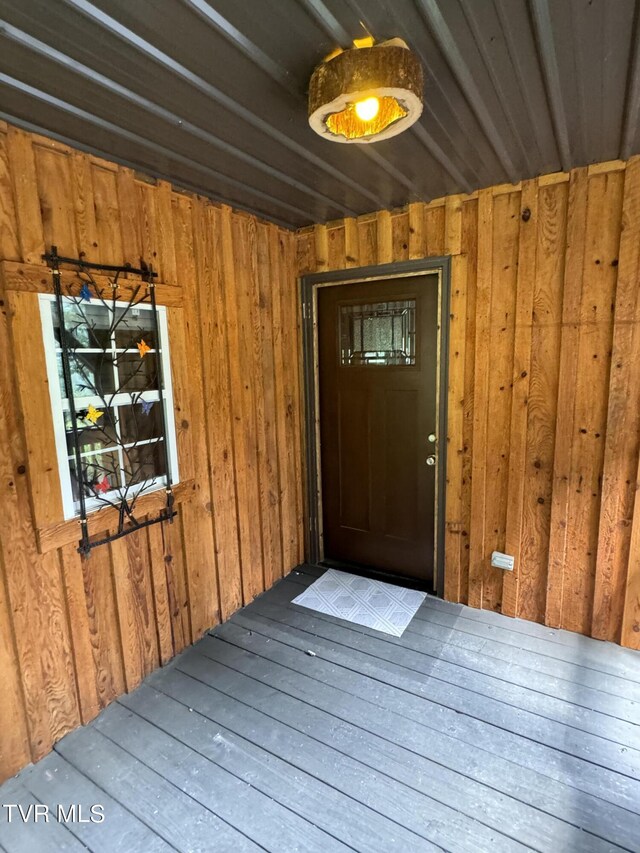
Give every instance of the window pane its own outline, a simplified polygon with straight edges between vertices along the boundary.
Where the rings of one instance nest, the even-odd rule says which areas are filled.
[[[79,409],[77,421],[80,449],[82,453],[99,450],[116,445],[118,441],[114,411],[104,410],[102,417],[98,419],[97,424],[93,425],[83,417],[84,411]],[[75,454],[71,414],[65,411],[65,426],[67,438],[67,446],[69,455]]]
[[[155,336],[153,330],[153,318],[150,310],[133,307],[129,309],[116,308],[115,319],[115,339],[117,348],[131,349],[136,348],[139,342],[143,341],[152,349],[156,348]]]
[[[142,391],[157,390],[158,386],[157,365],[156,354],[148,353],[142,357],[137,353],[120,353],[117,357],[117,361],[120,390],[122,392],[129,393]]]
[[[162,478],[166,472],[164,457],[164,445],[163,440],[157,442],[128,449],[125,453],[125,462],[124,469],[126,484],[131,485]]]
[[[84,485],[84,493],[86,497],[99,497],[107,491],[120,488],[119,458],[117,452],[113,451],[94,455],[83,460],[82,473],[82,481]],[[79,501],[78,479],[76,475],[76,466],[74,460],[70,465],[74,501]],[[89,484],[94,484],[92,488]]]
[[[370,304],[341,306],[340,315],[341,362],[345,365],[415,365],[415,300],[398,301]]]
[[[105,349],[111,347],[110,338],[111,312],[107,307],[101,304],[93,304],[85,301],[68,298],[64,298],[64,317],[68,348],[92,348]],[[52,313],[55,337],[58,346],[61,344],[57,302],[52,304]]]
[[[61,464],[69,467],[71,490],[65,493],[65,517],[71,517],[73,504],[77,510],[80,492],[87,498],[89,512],[98,507],[100,497],[118,502],[123,496],[121,489],[131,487],[134,494],[142,487],[163,488],[166,471],[163,430],[162,399],[145,399],[160,395],[158,342],[153,330],[154,316],[147,307],[113,306],[94,298],[93,288],[88,286],[93,300],[62,297],[66,332],[64,347],[68,355],[71,376],[69,389],[64,380],[57,304],[41,296],[43,319],[53,324],[44,339],[50,342],[52,330],[56,349],[46,364],[57,371],[62,402],[55,407],[57,448]],[[75,405],[77,446],[82,456],[80,473],[76,471],[76,445],[69,406],[71,397]],[[174,431],[172,406],[168,411],[168,429]],[[49,378],[52,388],[57,385],[54,372]]]
[[[132,443],[162,436],[161,401],[145,402],[140,401],[134,405],[119,406],[121,436],[124,444]]]
[[[77,398],[85,396],[97,396],[104,397],[115,392],[115,384],[111,353],[85,353],[69,352],[69,358],[70,370],[73,389],[73,396]],[[71,396],[64,381],[62,354],[58,353],[57,357],[60,386],[64,391],[65,398]]]

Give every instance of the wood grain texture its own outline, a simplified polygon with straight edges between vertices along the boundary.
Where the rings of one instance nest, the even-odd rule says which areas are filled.
[[[562,248],[565,244],[568,188],[566,184],[541,188],[538,199],[538,239],[534,286],[526,429],[526,447],[524,465],[523,513],[521,533],[517,613],[536,622],[544,620],[553,484],[553,467],[558,399],[564,261]]]
[[[117,191],[117,173],[110,169],[104,168],[98,164],[92,164],[91,172],[97,247],[97,254],[100,259],[106,258],[105,263],[120,264],[124,262],[121,216]],[[127,258],[135,258],[135,253],[129,253]]]
[[[33,293],[53,293],[53,286],[51,273],[47,268],[40,265],[0,260],[0,273],[4,280],[6,289],[10,291],[23,291]],[[181,307],[183,303],[183,295],[182,288],[156,283],[156,296],[158,304],[170,308]],[[130,276],[130,280],[119,279],[119,293],[123,299],[129,299],[135,290],[139,288],[140,279]],[[77,283],[78,279],[71,270],[63,269],[61,273],[61,280],[63,287]],[[98,287],[103,290],[109,286],[106,276],[94,273],[93,277]]]
[[[294,286],[294,235],[116,165],[2,124],[0,133],[0,495],[4,509],[0,525],[0,673],[1,684],[0,779],[42,756],[68,731],[89,720],[121,694],[253,598],[300,561],[302,535],[299,376],[295,358],[299,331]],[[168,309],[180,481],[174,488],[177,516],[172,524],[155,525],[96,549],[87,560],[77,554],[78,521],[63,519],[40,331],[38,293],[52,293],[51,276],[40,256],[53,242],[62,252],[109,264],[152,264],[157,273],[156,300]],[[90,515],[90,533],[98,538],[115,527],[116,511],[106,508]],[[166,501],[163,490],[141,498],[140,516],[153,517]],[[140,282],[129,274],[119,282],[124,297]],[[228,327],[227,307],[235,308],[235,330]],[[63,272],[63,285],[74,276]]]
[[[85,724],[95,717],[101,706],[93,657],[92,636],[95,629],[91,615],[91,594],[87,595],[85,572],[86,562],[79,556],[75,543],[63,547],[60,552],[62,576],[70,627],[78,695],[82,723]]]
[[[640,441],[640,384],[638,380],[638,366],[640,362],[640,288],[637,283],[640,270],[640,158],[633,158],[628,165],[625,177],[621,236],[615,306],[604,460],[592,629],[593,636],[616,642],[620,640],[618,632],[625,603],[627,566],[631,557],[635,559],[630,532],[637,492],[637,464]],[[626,644],[632,645],[633,633],[628,633]],[[635,637],[636,648],[640,643],[640,637]]]
[[[153,525],[147,528],[147,543],[150,565],[154,612],[160,664],[164,665],[173,657],[174,652],[169,595],[169,587],[167,571],[172,555],[165,551],[164,529],[173,525]]]
[[[521,216],[524,224],[520,227],[516,287],[515,321],[518,332],[514,340],[510,435],[505,542],[505,551],[515,556],[516,568],[513,573],[503,573],[502,612],[513,617],[518,611],[518,576],[521,565],[521,548],[523,537],[524,494],[526,445],[527,439],[527,413],[529,401],[531,365],[531,334],[536,266],[537,233],[538,225],[538,188],[535,181],[526,181],[523,187],[520,200]]]
[[[344,222],[344,233],[345,265],[348,267],[356,267],[360,266],[359,257],[359,241],[357,221],[355,218],[347,218]]]
[[[78,234],[75,221],[75,213],[72,200],[73,196],[71,158],[63,151],[38,144],[34,146],[38,193],[45,247],[56,245],[60,255],[68,257],[76,257],[81,250],[78,245]]]
[[[70,160],[72,179],[72,192],[77,246],[81,247],[86,261],[100,262],[101,248],[98,238],[98,232],[96,212],[97,208],[96,202],[99,197],[94,196],[94,192],[91,160],[88,155],[77,152],[72,155]],[[108,247],[104,247],[106,256],[114,257],[112,253],[107,252]]]
[[[486,495],[487,444],[489,397],[489,375],[491,364],[489,343],[490,335],[493,260],[493,198],[489,190],[480,192],[478,203],[478,252],[476,318],[476,342],[474,372],[474,403],[473,442],[475,450],[472,459],[471,501],[472,509],[470,532],[470,557],[468,603],[472,606],[483,607],[483,584],[485,571]]]
[[[363,216],[357,218],[358,228],[358,241],[360,257],[360,266],[366,266],[371,265],[376,263],[377,253],[377,224],[376,220],[369,216]]]
[[[265,587],[269,587],[283,574],[282,543],[282,528],[280,515],[278,449],[276,426],[277,411],[275,381],[275,364],[273,342],[273,330],[270,320],[273,307],[270,275],[268,226],[260,224],[257,229],[256,242],[257,251],[254,256],[254,268],[252,272],[254,323],[255,328],[254,345],[257,408],[258,448],[261,510],[262,514]]]
[[[138,215],[135,179],[133,170],[124,167],[119,169],[116,174],[116,196],[114,201],[120,214],[121,240],[123,255],[123,260],[138,266],[142,253],[142,243],[140,225],[140,220]]]
[[[282,293],[286,289],[287,273],[282,252],[281,238],[275,226],[269,226],[269,241],[270,261],[277,287],[273,302],[273,324],[275,361],[274,365],[276,396],[282,402],[277,411],[276,430],[278,435],[283,559],[285,565],[296,561],[298,536],[297,519],[294,448],[292,443],[290,401],[294,391],[291,387],[289,379],[289,366],[292,356],[287,350],[286,319],[283,315],[282,306],[283,298]]]
[[[493,267],[491,279],[491,300],[489,354],[489,393],[487,402],[485,528],[483,596],[483,606],[500,612],[501,607],[503,572],[491,566],[490,557],[493,551],[505,552],[506,517],[508,502],[508,468],[510,456],[510,435],[515,327],[515,304],[520,224],[520,199],[517,193],[506,193],[494,198]]]
[[[80,559],[75,542],[60,548],[62,571],[72,636],[78,692],[83,721],[95,715],[95,702],[99,711],[125,690],[121,642],[119,631],[112,567],[109,549],[96,549],[89,560]],[[106,535],[107,531],[103,530],[100,535]]]
[[[316,268],[315,237],[313,230],[308,230],[304,233],[300,233],[298,237],[295,241],[296,259],[295,269],[300,274],[313,272]],[[354,243],[353,248],[356,253],[355,257],[359,259],[360,239],[360,231],[357,219],[355,222],[355,234],[353,238]],[[359,260],[354,265],[359,265]],[[345,235],[345,243],[348,239]]]
[[[12,723],[0,732],[0,775],[6,776],[49,751],[53,743],[253,597],[300,560],[303,537],[300,332],[295,274],[429,256],[452,255],[452,356],[449,379],[449,474],[445,583],[447,597],[640,647],[640,537],[639,464],[640,312],[638,293],[638,163],[605,165],[500,188],[318,226],[292,234],[55,143],[3,126],[0,130],[0,494],[4,510],[0,523],[0,676],[4,689],[0,711]],[[37,382],[38,362],[25,336],[31,321],[19,307],[52,287],[40,255],[51,241],[62,251],[93,253],[103,263],[150,261],[159,272],[158,301],[168,307],[172,328],[182,328],[174,355],[181,465],[191,476],[176,488],[178,516],[174,524],[142,531],[82,560],[75,550],[75,524],[54,516],[41,526],[33,513],[45,494],[29,471],[42,448],[28,417],[27,376]],[[508,580],[487,565],[491,548],[518,548],[518,571]],[[91,521],[97,535],[114,525],[106,510]],[[532,196],[537,197],[537,223],[520,219]],[[158,498],[150,495],[143,511],[154,513]]]
[[[426,238],[424,205],[420,202],[409,204],[409,259],[419,259],[426,256]]]
[[[163,525],[162,530],[163,550],[167,588],[167,594],[174,652],[176,655],[192,642],[192,636],[189,606],[189,593],[185,569],[184,522],[182,515],[178,513],[172,525]]]
[[[146,538],[146,530],[142,529],[114,541],[107,546],[110,551],[116,598],[119,627],[123,656],[125,684],[128,691],[135,689],[145,676],[158,666],[158,640],[156,634],[153,595],[149,565],[149,553]]]
[[[410,236],[408,211],[397,215],[392,218],[391,229],[392,238],[391,257],[394,262],[404,261],[409,259],[409,238]]]
[[[20,399],[27,451],[30,492],[36,528],[47,527],[63,517],[56,448],[43,341],[38,333],[41,323],[39,297],[33,293],[11,291],[6,296],[11,319],[11,340],[15,361],[17,382]]]
[[[285,353],[286,385],[287,391],[284,401],[292,451],[292,465],[289,469],[289,476],[293,476],[295,509],[295,524],[293,550],[289,560],[294,564],[302,562],[304,558],[304,503],[303,494],[304,482],[302,432],[302,407],[301,403],[303,390],[301,381],[302,367],[301,348],[302,344],[301,323],[301,304],[297,280],[291,276],[290,272],[295,261],[295,252],[291,241],[283,237],[281,232],[279,243],[281,255],[281,287],[280,291],[282,318],[282,334],[281,345]]]
[[[17,261],[20,257],[20,249],[17,230],[17,221],[9,159],[7,132],[0,130],[0,256]]]
[[[569,490],[567,548],[564,569],[564,599],[562,625],[572,630],[589,633],[591,629],[594,596],[602,477],[612,336],[612,326],[619,244],[622,192],[624,172],[613,172],[608,174],[597,174],[589,179],[582,298],[578,318],[577,382],[575,388],[575,401]]]
[[[393,261],[392,219],[390,211],[380,211],[376,214],[377,234],[377,250],[376,263],[381,264],[389,263]]]
[[[69,544],[78,544],[78,523],[76,519],[59,521],[46,527],[35,529],[37,547],[40,553],[46,553]],[[88,529],[90,535],[100,539],[99,534],[118,523],[119,513],[116,508],[108,507],[103,507],[91,513],[88,518]],[[166,496],[164,491],[157,490],[141,496],[138,500],[137,508],[140,515],[156,514],[166,505]],[[192,496],[194,489],[194,480],[184,480],[177,485],[174,490],[174,499],[178,504]]]
[[[225,312],[225,281],[222,268],[220,211],[198,203],[193,207],[193,222],[200,297],[200,328],[205,388],[216,405],[209,407],[205,425],[210,463],[212,497],[215,508],[215,526],[221,618],[225,619],[242,605],[242,594],[238,532],[238,511],[236,501],[234,451],[232,425],[229,358]]]
[[[636,497],[631,525],[629,561],[624,594],[624,608],[622,624],[621,639],[622,644],[635,649],[640,649],[640,501],[636,498],[640,491],[640,458],[636,475]]]
[[[346,226],[341,225],[336,227],[327,228],[328,269],[335,269],[340,268],[346,265]]]
[[[425,224],[427,244],[427,255],[431,257],[439,257],[443,255],[445,251],[445,202],[427,204],[425,211]]]
[[[186,368],[183,390],[183,410],[176,413],[178,427],[189,434],[193,461],[194,488],[189,501],[185,503],[182,511],[187,527],[191,532],[185,541],[186,565],[190,594],[191,628],[194,639],[202,634],[210,624],[215,624],[219,619],[219,606],[212,502],[208,464],[202,464],[202,460],[208,459],[205,426],[207,406],[203,376],[198,285],[195,256],[191,199],[176,198],[174,205],[165,187],[156,204],[158,222],[164,220],[163,231],[156,239],[170,239],[173,251],[166,249],[161,253],[162,272],[175,282],[179,265],[185,295],[184,308],[184,351],[183,364]]]
[[[640,292],[638,288],[640,173],[637,157],[625,164],[611,163],[482,190],[475,194],[410,204],[406,210],[382,211],[356,219],[360,265],[447,255],[452,257],[449,354],[445,558],[445,596],[449,599],[618,642],[636,648],[640,646],[640,513],[638,465],[640,450]],[[351,268],[350,253],[324,250],[328,233],[336,247],[353,244],[353,226],[350,219],[298,232],[298,274]],[[495,548],[515,555],[515,573],[507,574],[490,566],[490,554]],[[320,263],[309,249],[311,236],[322,257]]]
[[[20,251],[20,259],[27,263],[41,263],[41,257],[46,248],[43,227],[44,215],[41,211],[32,138],[29,134],[9,125],[6,141],[9,165],[15,203],[15,225],[13,230],[17,234]]]
[[[577,382],[578,325],[576,321],[581,300],[585,242],[588,184],[587,170],[579,169],[572,172],[570,181],[566,247],[565,252],[562,321],[559,373],[559,387],[566,393],[559,393],[556,424],[556,436],[553,467],[553,482],[545,620],[546,624],[556,627],[562,622],[564,566],[566,560],[571,457],[574,423],[575,397],[573,391]]]
[[[326,225],[319,224],[314,226],[315,262],[316,266],[314,271],[321,271],[329,268],[329,247],[328,234]]]
[[[469,581],[471,512],[471,494],[474,409],[473,393],[468,393],[467,389],[472,388],[475,369],[475,346],[477,278],[478,205],[477,201],[463,204],[462,219],[463,217],[462,248],[467,260],[465,357],[464,370],[464,392],[462,450],[462,523],[460,547],[460,600],[468,604]]]
[[[0,713],[6,729],[0,754],[0,777],[5,778],[14,774],[31,759],[31,754],[26,715],[25,697],[18,670],[15,664],[18,654],[11,615],[6,580],[7,573],[4,564],[4,553],[0,550],[0,668],[3,675],[3,688],[0,694]]]
[[[252,259],[256,250],[255,220],[238,218],[232,223],[233,255],[237,270],[236,287],[236,305],[238,313],[238,341],[241,409],[246,481],[246,498],[249,511],[249,536],[250,544],[248,570],[245,574],[245,600],[251,600],[264,589],[264,577],[267,541],[264,536],[266,521],[264,514],[266,508],[262,501],[264,472],[260,468],[260,422],[263,417],[263,401],[258,375],[262,370],[254,343],[260,339],[256,332],[258,321],[258,310],[253,293]]]
[[[448,390],[448,422],[446,439],[447,455],[447,485],[445,515],[445,549],[450,556],[449,569],[445,574],[446,597],[453,600],[459,600],[462,575],[463,522],[462,517],[464,496],[463,479],[464,438],[463,432],[466,343],[468,255],[462,255],[462,206],[453,199],[447,203],[445,228],[449,254],[453,255],[451,269],[451,291],[449,313],[449,356],[450,360]],[[425,248],[423,223],[424,211],[417,212],[414,205],[409,208],[409,222],[418,220],[417,230],[410,234],[409,241],[414,236],[414,244],[409,254],[415,259],[418,247]],[[439,436],[439,442],[443,442],[446,436]]]
[[[34,760],[46,753],[54,741],[79,724],[78,700],[74,678],[68,624],[60,578],[60,569],[57,551],[50,560],[40,556],[36,549],[27,470],[27,454],[21,422],[19,400],[13,366],[13,358],[5,291],[1,289],[0,334],[0,435],[2,439],[2,451],[0,455],[0,496],[4,509],[0,519],[0,543],[8,607],[11,613],[16,659],[11,661],[16,673],[3,675],[3,681],[18,677],[24,694],[25,708],[25,722],[28,730],[31,754]],[[37,642],[38,637],[47,637],[48,642],[43,645]]]
[[[222,259],[224,274],[230,285],[225,292],[225,313],[228,336],[236,487],[238,499],[238,513],[241,561],[247,568],[242,577],[243,601],[251,601],[260,590],[263,570],[260,530],[260,514],[257,463],[256,420],[253,388],[249,377],[252,352],[250,340],[251,311],[248,287],[247,252],[241,241],[247,233],[240,222],[235,229],[231,209],[226,206],[222,212]]]

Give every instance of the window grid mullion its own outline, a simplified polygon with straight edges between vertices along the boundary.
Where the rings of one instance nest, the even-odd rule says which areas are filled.
[[[120,387],[119,382],[119,374],[117,362],[117,351],[114,326],[115,322],[115,310],[113,306],[109,308],[111,353],[112,363],[112,372],[115,392]],[[113,417],[116,439],[119,443],[117,448],[120,486],[123,487],[124,479],[124,460],[121,445],[122,441],[122,437],[120,429],[119,405],[115,404],[110,407],[113,413]]]
[[[126,487],[125,467],[124,462],[124,453],[122,447],[118,447],[118,454],[120,470],[120,487],[123,491]]]
[[[156,436],[151,438],[142,440],[135,442],[124,443],[122,446],[124,449],[128,450],[134,447],[138,447],[158,443],[164,440],[162,436]],[[94,456],[104,453],[114,452],[118,449],[118,445],[110,445],[99,449],[81,452],[81,456],[82,458]],[[68,458],[71,462],[74,458],[74,455],[68,455]]]

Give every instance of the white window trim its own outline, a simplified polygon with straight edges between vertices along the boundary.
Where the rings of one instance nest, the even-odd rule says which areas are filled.
[[[79,510],[73,496],[64,414],[68,407],[60,382],[56,355],[59,349],[55,339],[52,307],[56,299],[54,294],[39,294],[44,349],[57,455],[64,515],[65,521],[79,517]],[[164,388],[162,394],[167,435],[167,443],[172,485],[179,483],[179,471],[174,409],[167,311],[166,306],[157,306],[158,329],[160,338],[157,352],[161,360]],[[160,391],[114,395],[113,405],[139,399],[160,400]],[[167,484],[164,476],[139,491],[140,495],[163,489]],[[92,497],[86,497],[85,502],[87,513],[105,508],[106,504]],[[117,490],[105,493],[105,498],[117,500]],[[129,302],[115,301],[115,308],[125,308],[129,306]],[[150,304],[139,304],[135,307],[142,310],[153,310]],[[101,400],[93,398],[93,404],[102,406]],[[87,405],[91,403],[92,398],[86,397]],[[98,300],[90,300],[96,304],[103,304]]]

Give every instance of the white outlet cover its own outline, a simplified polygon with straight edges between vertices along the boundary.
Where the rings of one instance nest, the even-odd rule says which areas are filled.
[[[513,571],[514,567],[514,557],[501,552],[493,551],[491,557],[491,565],[494,567],[509,571]]]

